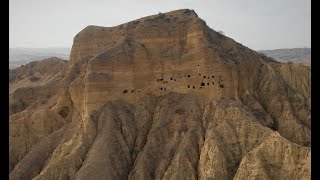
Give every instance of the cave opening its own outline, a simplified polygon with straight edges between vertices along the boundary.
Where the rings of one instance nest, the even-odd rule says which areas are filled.
[[[201,86],[205,86],[205,83],[203,82],[202,81]]]
[[[128,92],[128,90],[123,90],[123,94],[129,93]]]

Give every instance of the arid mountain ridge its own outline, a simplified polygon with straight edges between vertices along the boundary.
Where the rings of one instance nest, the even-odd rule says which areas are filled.
[[[300,63],[302,64],[311,66],[311,48],[294,48],[290,49],[281,49],[267,50],[263,50],[259,51],[259,52],[264,54],[275,59],[280,62],[285,63]]]
[[[69,60],[70,52],[71,48],[64,48],[60,47],[62,48],[9,48],[9,69],[14,69],[31,62],[46,59],[53,57],[56,57],[60,59]]]
[[[9,135],[9,169],[10,179],[310,179],[311,139],[311,68],[300,64],[282,64],[260,54],[209,28],[203,20],[192,10],[184,9],[146,17],[113,27],[88,26],[75,36],[69,62],[50,59],[44,64],[38,62],[33,65],[27,65],[10,74]],[[37,85],[31,80],[34,76],[40,78]],[[33,72],[33,76],[25,76],[26,72]]]

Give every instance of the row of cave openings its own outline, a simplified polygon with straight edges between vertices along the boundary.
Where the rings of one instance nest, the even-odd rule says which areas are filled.
[[[123,94],[128,94],[129,92],[133,93],[137,92],[140,93],[140,90],[134,91],[136,90],[129,90],[125,89],[124,91],[123,89]]]
[[[206,83],[202,81],[203,82],[199,85],[199,89],[203,89],[205,86],[209,86],[210,84],[214,85],[215,84],[212,80],[212,82],[206,82]],[[163,78],[155,80],[159,83],[162,82],[162,84],[167,84],[168,82],[168,81],[163,79]],[[130,92],[133,93],[135,92],[135,90],[131,90],[131,91],[125,89],[124,91],[123,89],[123,94],[126,94]],[[203,79],[208,79],[212,78],[212,79],[216,77],[213,74],[210,78],[210,76],[205,76],[204,74]],[[221,76],[219,76],[219,86],[220,88],[224,88],[224,85],[220,83],[222,82],[221,80]],[[187,85],[187,88],[192,89],[196,89],[196,86],[192,85]],[[178,80],[172,77],[171,76],[169,81],[174,81],[174,82]],[[160,90],[167,90],[166,87],[159,87]],[[191,75],[184,75],[185,78],[191,78]],[[199,75],[200,76],[202,76],[200,72]],[[181,76],[181,80],[183,77],[184,76]],[[139,92],[140,92],[140,90],[136,91]],[[199,68],[199,65],[198,66]],[[149,84],[150,86],[150,83]]]
[[[199,89],[201,89],[205,87],[207,84],[207,86],[211,84],[207,82],[208,83],[206,83],[202,81],[202,83],[200,85]],[[220,77],[219,75],[219,86],[220,88],[224,88],[224,85],[220,83],[222,83],[221,75]],[[203,79],[210,79],[210,76],[203,76]],[[194,89],[197,87],[193,86],[191,87]],[[212,82],[211,81],[212,85],[216,84],[213,82]],[[190,84],[189,86],[188,84],[188,88],[191,88]],[[197,64],[198,68],[200,67],[199,63],[198,66]],[[201,73],[199,73],[199,76],[201,76]],[[213,74],[211,77],[214,78]]]
[[[199,89],[203,89],[206,85],[208,86],[210,85],[210,82],[205,83],[205,82],[202,81],[202,82],[199,87]],[[168,81],[166,81],[163,79],[157,79],[157,82],[162,82],[164,84],[168,83]],[[197,89],[196,88],[196,86],[192,85],[188,85],[187,88]],[[210,79],[210,76],[203,76],[203,79]],[[224,85],[220,83],[219,82],[219,87],[222,88],[224,88]],[[178,81],[174,78],[170,77],[170,80],[173,81]],[[166,90],[166,88],[165,87],[161,87],[158,89],[162,90]],[[185,76],[184,77],[188,78],[191,78],[191,75],[184,75]],[[211,77],[212,79],[216,76],[212,75]],[[213,85],[216,83],[212,82],[211,83]],[[201,76],[201,73],[199,73],[199,76]],[[183,77],[182,75],[181,78],[182,79]],[[220,79],[219,81],[221,81]],[[149,84],[150,86],[150,83]]]
[[[134,91],[136,90],[129,90],[125,89],[124,91],[123,89],[123,94],[126,94],[131,92],[132,93],[138,92],[139,94],[140,90]],[[199,89],[203,89],[206,85],[209,86],[210,84],[209,82],[205,83],[206,82],[202,82],[199,87]],[[169,81],[164,81],[164,79],[157,79],[157,82],[163,82],[163,84],[169,83],[167,82]],[[196,86],[192,85],[187,85],[187,89],[188,88],[196,89]],[[167,90],[166,87],[161,87],[158,89],[163,90]],[[211,78],[208,76],[203,76],[204,79],[209,79]],[[219,84],[220,89],[221,88],[224,88],[224,85],[223,84]],[[177,80],[171,77],[170,79],[171,81],[175,81]],[[186,75],[186,77],[191,77],[190,75]],[[212,82],[210,83],[213,85],[216,83]],[[213,78],[214,78],[214,76],[210,76]],[[199,75],[200,76],[201,76],[200,72]],[[150,83],[149,84],[150,86]]]

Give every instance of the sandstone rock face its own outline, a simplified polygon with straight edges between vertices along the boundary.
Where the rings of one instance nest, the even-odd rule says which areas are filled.
[[[303,65],[278,63],[262,56],[209,28],[194,11],[187,9],[146,17],[114,27],[88,26],[75,36],[70,58],[67,66],[41,84],[15,89],[9,99],[15,106],[10,105],[10,156],[9,169],[10,179],[199,179],[310,179],[311,137],[311,68]]]

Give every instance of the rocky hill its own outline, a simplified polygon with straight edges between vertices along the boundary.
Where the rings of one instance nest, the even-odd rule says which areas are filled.
[[[18,88],[11,93],[9,108],[10,112],[9,169],[10,179],[201,179],[310,179],[311,139],[311,68],[303,65],[279,63],[256,52],[209,28],[203,20],[192,10],[184,9],[146,17],[113,27],[88,26],[75,36],[69,62],[60,72],[42,84]],[[23,104],[22,108],[16,108],[19,104]]]
[[[22,65],[21,67],[9,70],[9,94],[10,94],[16,90],[17,88],[33,86],[38,86],[44,84],[49,80],[58,74],[64,69],[67,64],[67,61],[54,57],[53,57],[39,61],[34,61],[25,65]]]
[[[285,63],[300,63],[306,65],[311,66],[311,48],[295,48],[291,49],[281,49],[269,50],[265,50],[259,51],[259,52],[264,54],[277,60],[278,61]]]
[[[20,67],[22,65],[24,65],[33,61],[38,61],[44,59],[50,58],[51,57],[55,57],[60,58],[65,60],[69,60],[70,52],[70,48],[9,48],[9,69],[12,69]]]

